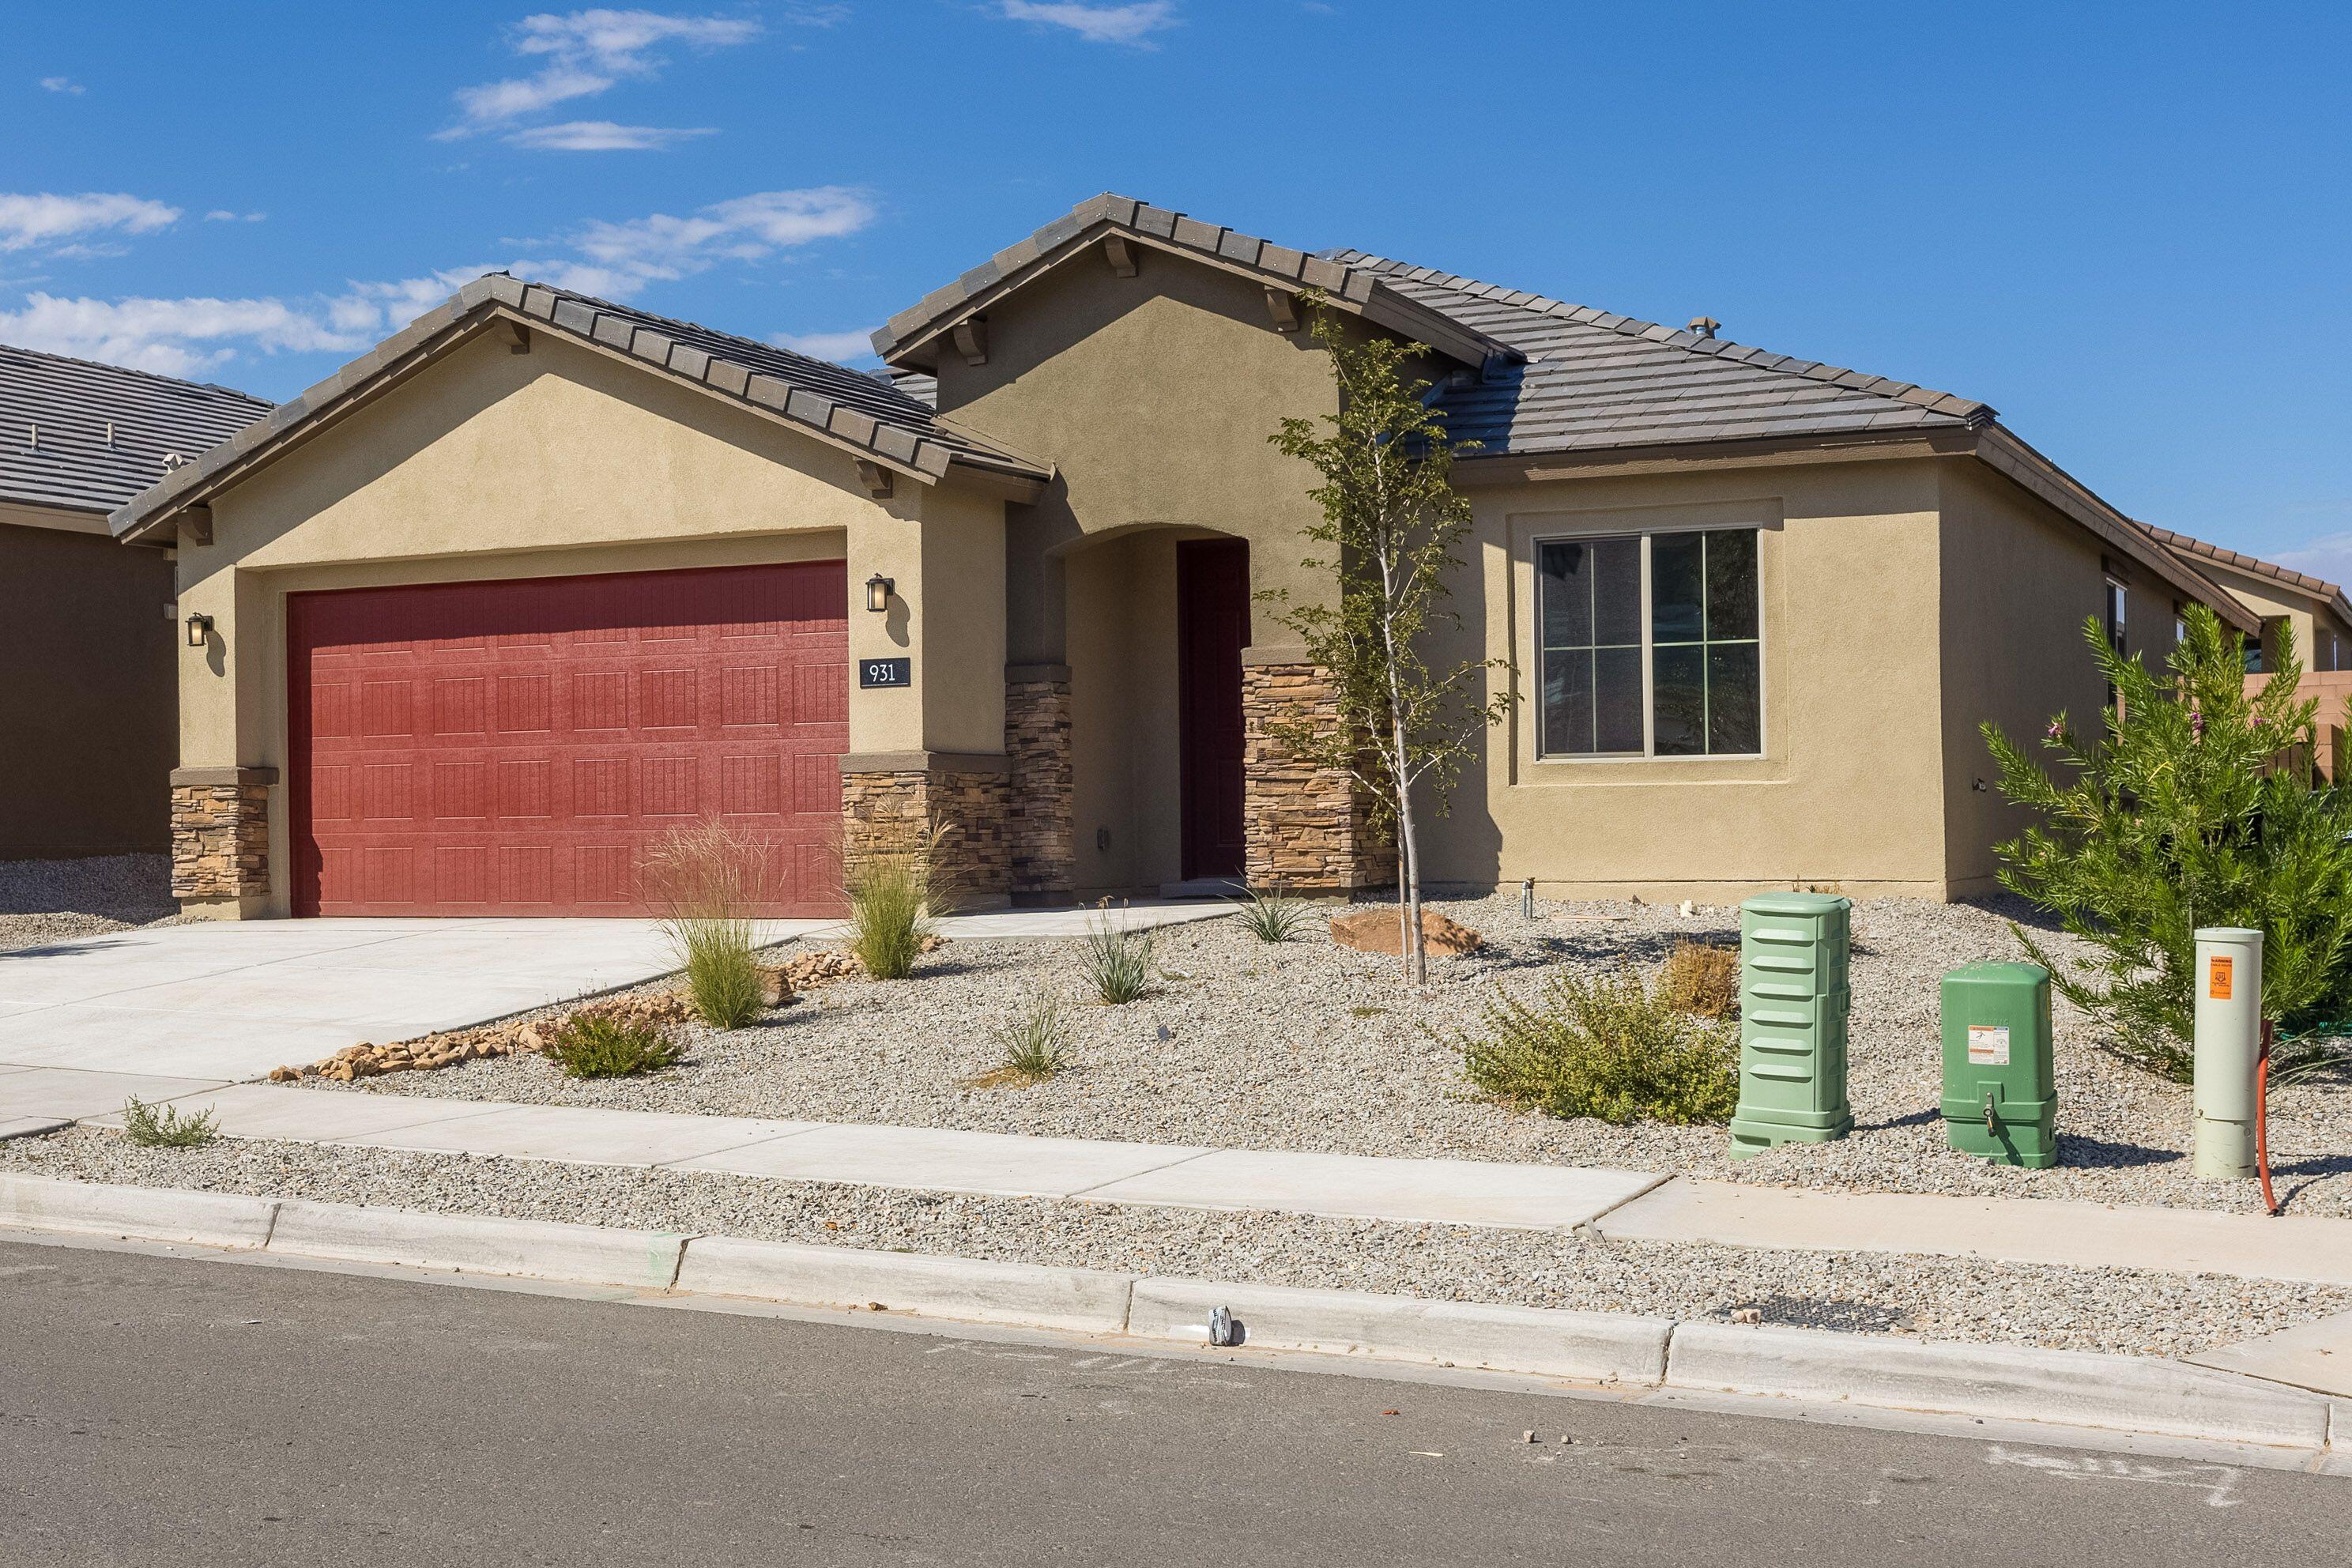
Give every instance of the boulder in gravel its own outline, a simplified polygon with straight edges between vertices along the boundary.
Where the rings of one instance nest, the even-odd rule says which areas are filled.
[[[1333,940],[1339,945],[1361,952],[1395,956],[1401,954],[1401,915],[1392,908],[1370,907],[1337,917],[1329,924]],[[1485,944],[1478,932],[1435,910],[1424,908],[1422,913],[1422,930],[1425,949],[1434,956],[1458,956],[1476,951]]]

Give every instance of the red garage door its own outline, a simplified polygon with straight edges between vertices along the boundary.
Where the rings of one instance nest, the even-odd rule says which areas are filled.
[[[846,747],[846,574],[839,562],[353,590],[289,595],[289,743],[295,912],[331,915],[625,915],[644,913],[635,869],[646,847],[669,829],[716,815],[769,847],[763,914],[781,917],[835,912],[841,795],[838,759]]]

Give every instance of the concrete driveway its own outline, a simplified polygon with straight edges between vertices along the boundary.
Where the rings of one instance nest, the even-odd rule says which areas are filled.
[[[0,1122],[24,1116],[70,1117],[119,1108],[125,1092],[152,1099],[263,1074],[280,1063],[310,1061],[352,1043],[412,1037],[647,979],[674,967],[649,921],[323,919],[207,923],[121,931],[0,953]],[[110,1079],[134,1074],[154,1081],[142,1089]]]

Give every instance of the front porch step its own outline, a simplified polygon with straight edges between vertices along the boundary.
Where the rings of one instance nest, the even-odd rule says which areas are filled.
[[[1246,884],[1239,878],[1201,878],[1161,884],[1160,895],[1167,899],[1230,899],[1243,896],[1246,891]]]

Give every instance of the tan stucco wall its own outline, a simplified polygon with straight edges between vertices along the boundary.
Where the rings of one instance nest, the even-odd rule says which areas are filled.
[[[2306,670],[2327,670],[2343,668],[2343,660],[2352,658],[2352,628],[2340,618],[2328,602],[2300,593],[2273,578],[2232,569],[2222,563],[2198,556],[2192,563],[2267,622],[2276,616],[2292,626],[2295,653]],[[2278,654],[2273,638],[2265,635],[2263,654],[2274,668]],[[2338,658],[2331,663],[2326,639],[2332,633]]]
[[[1074,885],[1081,898],[1153,889],[1181,877],[1180,728],[1176,640],[1175,532],[1150,531],[1084,545],[1070,552],[1066,563],[1069,588],[1068,653],[1072,691]]]
[[[979,668],[957,657],[921,658],[927,571],[942,573],[957,593],[939,596],[952,646],[969,646],[976,621],[1002,618],[989,600],[1003,571],[1001,504],[900,480],[891,500],[877,502],[859,482],[850,456],[605,355],[541,333],[524,356],[486,340],[470,343],[215,500],[215,545],[180,549],[181,611],[214,615],[216,633],[207,649],[181,651],[181,766],[286,765],[285,595],[293,591],[374,584],[849,558],[853,653],[882,651],[886,618],[864,611],[862,580],[877,568],[896,578],[915,618],[894,613],[901,636],[887,651],[917,654],[914,689],[850,692],[851,749],[1003,750],[1001,652]],[[273,891],[259,913],[287,912],[288,819],[282,778],[271,799]],[[935,545],[916,522],[929,510],[949,525]]]
[[[1761,889],[1810,883],[1861,895],[1943,894],[1941,742],[1937,723],[1936,482],[1925,461],[1885,461],[1507,484],[1473,489],[1475,536],[1456,599],[1467,630],[1444,654],[1517,661],[1522,700],[1455,791],[1452,815],[1426,826],[1424,879],[1442,884],[1493,886],[1532,877],[1548,895],[1729,900]],[[1541,537],[1757,523],[1763,613],[1765,752],[1760,758],[1540,761],[1534,756],[1538,674],[1533,654],[1534,543]]]
[[[0,668],[8,673],[0,689],[0,860],[160,851],[168,847],[168,776],[174,747],[173,655],[179,627],[164,616],[173,594],[173,565],[163,549],[119,544],[107,533],[102,518],[0,506]]]
[[[1202,528],[1251,541],[1253,587],[1319,595],[1325,588],[1302,568],[1301,528],[1313,518],[1311,469],[1278,453],[1268,441],[1283,416],[1311,416],[1337,406],[1328,363],[1305,334],[1271,330],[1262,285],[1156,251],[1143,251],[1137,278],[1118,279],[1094,249],[1075,257],[990,310],[986,363],[971,367],[950,349],[941,352],[939,397],[943,417],[1057,467],[1058,479],[1038,505],[1012,507],[1008,556],[1009,657],[1018,662],[1061,662],[1066,653],[1059,553],[1081,537],[1146,526]]]

